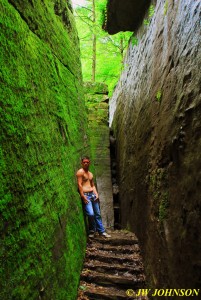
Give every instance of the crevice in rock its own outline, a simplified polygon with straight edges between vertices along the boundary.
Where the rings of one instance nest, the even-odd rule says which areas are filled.
[[[114,229],[121,229],[120,222],[120,214],[119,191],[119,187],[117,181],[117,173],[116,154],[116,139],[114,136],[113,130],[111,128],[110,130],[110,149],[111,167],[111,174],[112,182],[113,198],[114,216]]]
[[[8,4],[9,2],[19,14],[22,19],[27,25],[28,26],[30,31],[34,34],[37,35],[35,32],[35,30],[38,30],[38,26],[34,21],[33,19],[30,20],[31,22],[28,21],[26,16],[21,12],[17,6],[17,5],[14,1],[10,0],[8,0]],[[32,4],[34,3],[30,2],[32,6],[34,5]]]

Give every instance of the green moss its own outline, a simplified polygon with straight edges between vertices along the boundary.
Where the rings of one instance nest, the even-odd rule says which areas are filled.
[[[1,27],[0,38],[1,49],[0,56],[1,69],[0,74],[1,85],[0,114],[1,131],[0,140],[0,200],[0,226],[2,234],[0,252],[1,261],[0,266],[0,299],[37,299],[43,286],[46,299],[76,299],[78,280],[86,245],[84,223],[82,209],[75,178],[75,173],[79,166],[80,157],[88,150],[88,143],[86,137],[86,114],[79,56],[79,48],[72,14],[65,1],[60,1],[60,6],[56,9],[54,1],[15,1],[13,7],[7,0],[2,0],[0,4],[0,23]]]
[[[85,82],[84,85],[85,95],[86,93],[88,97],[89,96],[96,95],[96,96],[100,94],[102,95],[104,94],[108,94],[108,88],[106,84],[99,82],[94,82],[96,83],[90,82]]]
[[[168,0],[166,0],[164,6],[164,14],[163,12],[164,16],[166,16],[168,9],[168,4],[169,6]]]
[[[168,180],[168,175],[166,169],[161,168],[157,168],[152,171],[152,172],[149,178],[149,189],[153,202],[153,211],[157,219],[161,222],[166,219],[168,218],[169,204]]]
[[[95,176],[101,176],[104,172],[104,164],[96,163],[100,157],[107,157],[109,149],[109,140],[108,117],[108,103],[104,100],[107,98],[108,88],[104,83],[98,83],[86,82],[84,83],[86,95],[85,93],[86,104],[88,109],[88,120],[90,143],[90,151],[91,151],[90,155],[92,160],[96,165],[92,165],[91,170]],[[102,146],[105,145],[105,147]]]
[[[169,196],[167,192],[163,192],[160,199],[159,210],[159,221],[162,221],[168,217],[169,200]]]
[[[137,47],[138,43],[138,38],[133,34],[131,38],[132,47],[133,46],[135,46],[136,45]]]
[[[143,20],[144,25],[149,25],[152,17],[153,17],[154,13],[155,13],[155,9],[154,5],[150,5],[147,18]]]
[[[161,90],[158,90],[156,94],[156,100],[159,102],[161,102],[162,98],[162,94]]]

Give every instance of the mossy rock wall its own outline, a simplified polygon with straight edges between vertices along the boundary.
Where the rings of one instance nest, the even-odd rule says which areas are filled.
[[[75,172],[80,163],[80,156],[88,150],[85,127],[86,119],[79,53],[78,39],[70,2],[62,0],[58,1],[38,0],[11,1],[1,0],[0,5],[0,43],[1,47],[0,56],[1,69],[0,74],[1,89],[0,108],[1,135],[0,160],[0,225],[1,235],[0,258],[0,299],[30,300],[35,299],[76,299],[76,291],[85,250],[85,230],[82,209],[75,178]]]

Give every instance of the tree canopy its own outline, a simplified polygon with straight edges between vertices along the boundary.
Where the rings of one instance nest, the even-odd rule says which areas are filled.
[[[87,0],[85,6],[80,6],[75,9],[75,13],[76,21],[80,42],[83,77],[84,81],[92,81],[103,82],[107,84],[109,88],[109,92],[111,93],[118,80],[123,64],[123,57],[130,38],[133,34],[132,32],[121,32],[114,35],[110,35],[101,28],[104,22],[107,0]]]

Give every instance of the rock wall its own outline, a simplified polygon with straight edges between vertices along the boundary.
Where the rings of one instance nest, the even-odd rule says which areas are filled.
[[[93,172],[94,172],[97,188],[99,194],[102,219],[105,228],[113,228],[114,226],[113,194],[112,191],[111,172],[110,149],[109,133],[108,120],[109,106],[108,89],[106,85],[102,83],[96,83],[86,82],[85,84],[86,104],[88,108],[88,119],[89,133],[91,149],[91,157],[94,168]]]
[[[0,225],[1,235],[0,258],[0,299],[58,299],[76,299],[80,270],[82,266],[86,243],[84,222],[80,198],[77,189],[75,172],[79,167],[81,154],[86,153],[87,142],[86,137],[86,118],[77,33],[75,27],[70,1],[39,1],[1,0],[0,5],[0,23],[1,27],[0,38],[1,49],[0,56],[1,69],[0,76],[1,87],[0,110],[1,133],[0,138],[0,171]]]
[[[136,31],[139,27],[141,24],[145,14],[149,7],[151,0],[123,0],[125,1],[119,0],[108,0],[107,3],[107,13],[105,17],[103,28],[110,34],[114,34],[121,31]]]
[[[152,2],[154,6],[153,16],[146,16],[146,22],[140,28],[136,34],[136,39],[131,40],[124,64],[124,70],[110,102],[110,123],[115,131],[118,169],[118,180],[120,191],[121,221],[123,227],[136,232],[142,244],[146,270],[149,280],[148,287],[197,288],[201,286],[201,271],[200,258],[201,238],[201,171],[201,117],[201,83],[199,66],[201,65],[200,30],[201,2],[197,0],[193,1],[183,0],[173,1],[161,0]]]

